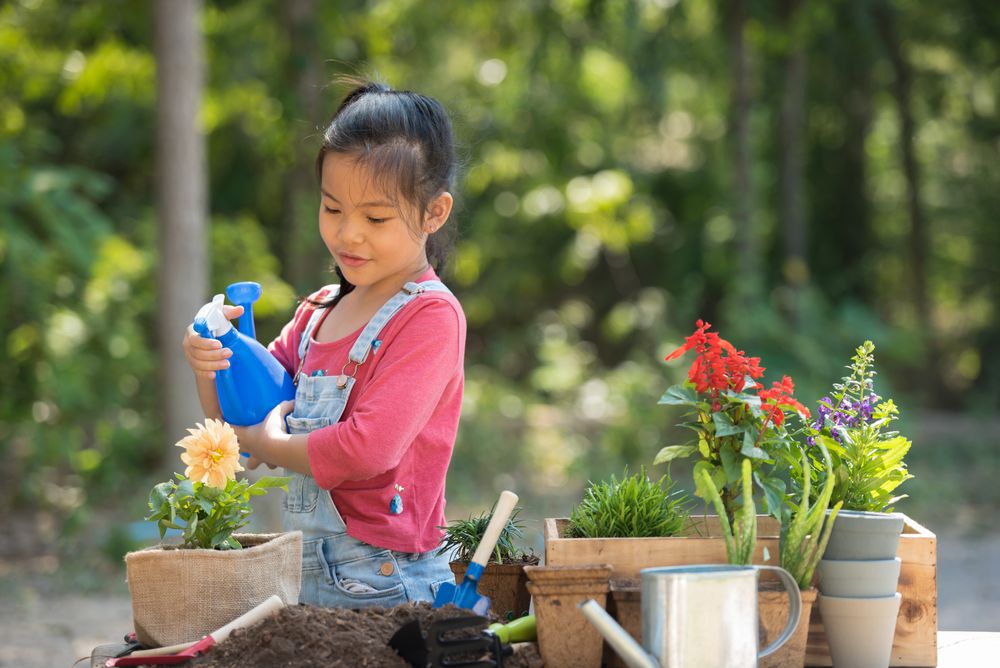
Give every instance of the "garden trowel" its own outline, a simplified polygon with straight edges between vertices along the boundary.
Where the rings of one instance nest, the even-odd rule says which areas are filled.
[[[275,594],[266,600],[226,625],[197,641],[165,647],[136,651],[127,656],[109,659],[105,662],[104,667],[178,664],[189,660],[205,652],[215,645],[227,639],[234,630],[250,626],[266,618],[271,614],[284,606],[284,602]]]
[[[489,609],[490,603],[489,597],[479,593],[477,589],[478,583],[502,530],[506,525],[518,499],[518,495],[506,489],[501,494],[482,538],[466,570],[462,584],[443,583],[440,587],[435,598],[433,607],[438,608],[448,604],[472,610],[478,615],[485,615]]]

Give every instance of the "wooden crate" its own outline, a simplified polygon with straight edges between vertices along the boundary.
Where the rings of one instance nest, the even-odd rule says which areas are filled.
[[[663,538],[562,538],[568,522],[566,518],[547,518],[544,522],[545,563],[549,565],[578,565],[604,563],[612,565],[612,578],[637,577],[642,568],[691,564],[726,563],[726,552],[717,517],[693,516],[684,536]],[[891,666],[937,666],[936,535],[904,515],[904,527],[897,555],[903,560],[898,589],[903,595],[896,629]],[[758,516],[758,539],[753,563],[777,564],[779,559],[779,524],[770,516]],[[811,617],[806,662],[808,666],[832,666],[817,604]],[[770,558],[766,563],[762,555],[766,547]]]
[[[637,578],[641,569],[656,566],[672,566],[690,564],[726,564],[728,559],[717,516],[692,516],[684,536],[655,538],[561,538],[568,524],[567,518],[545,518],[545,564],[550,565],[578,565],[604,563],[612,565],[612,578]],[[764,563],[763,550],[768,549],[771,564],[777,563],[779,556],[779,522],[768,516],[758,515],[758,537],[754,558],[754,563]]]

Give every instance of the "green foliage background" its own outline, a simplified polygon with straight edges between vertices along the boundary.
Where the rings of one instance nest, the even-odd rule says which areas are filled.
[[[894,397],[906,420],[942,410],[991,414],[1000,403],[998,211],[1000,207],[1000,9],[991,2],[808,2],[794,33],[782,22],[775,2],[751,1],[746,35],[752,56],[753,233],[760,250],[760,276],[738,276],[729,121],[732,81],[722,5],[710,0],[349,1],[317,4],[306,37],[293,39],[280,3],[257,0],[207,0],[202,20],[209,69],[202,121],[209,147],[213,292],[236,278],[262,281],[266,300],[256,309],[260,339],[275,335],[299,296],[328,280],[323,259],[302,255],[307,272],[294,275],[290,228],[311,225],[312,212],[293,206],[296,193],[311,192],[301,177],[342,89],[321,85],[319,114],[310,115],[294,82],[308,64],[319,68],[320,85],[341,73],[376,74],[390,84],[436,96],[453,112],[465,162],[457,215],[460,239],[448,279],[465,305],[469,323],[466,406],[448,493],[454,509],[486,507],[503,486],[527,490],[531,517],[567,512],[589,479],[650,462],[678,418],[655,401],[685,370],[661,362],[703,316],[740,347],[762,357],[770,380],[792,373],[804,403],[815,401],[866,337],[878,344],[881,394]],[[0,5],[0,383],[0,513],[33,509],[80,526],[117,494],[143,491],[165,462],[155,341],[157,247],[154,202],[155,75],[151,2],[20,0]],[[926,273],[932,305],[932,328],[921,327],[912,298],[898,108],[890,91],[893,75],[869,8],[877,5],[892,11],[913,76],[912,106],[930,252]],[[805,268],[784,262],[776,167],[783,61],[793,40],[804,41],[808,63],[804,152],[809,250]],[[858,104],[869,112],[859,126]]]

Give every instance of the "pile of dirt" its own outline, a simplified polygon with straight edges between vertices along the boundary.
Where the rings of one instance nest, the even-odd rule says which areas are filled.
[[[428,603],[420,602],[385,608],[346,609],[317,607],[307,605],[287,606],[251,628],[236,631],[226,640],[189,665],[199,668],[241,668],[245,666],[257,666],[262,668],[292,666],[307,668],[363,667],[368,668],[408,668],[408,664],[387,644],[392,635],[406,623],[417,620],[425,630],[434,621],[470,614],[468,610],[450,606],[435,609]],[[541,668],[542,664],[534,646],[526,646],[515,655],[504,659],[505,668]]]

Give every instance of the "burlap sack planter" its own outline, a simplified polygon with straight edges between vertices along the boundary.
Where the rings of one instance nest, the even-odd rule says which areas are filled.
[[[134,629],[140,642],[148,646],[165,646],[198,640],[256,606],[272,595],[276,595],[289,605],[297,604],[301,582],[302,532],[275,534],[233,534],[245,548],[241,550],[181,549],[171,546],[157,546],[129,553],[125,557],[128,586],[131,593]]]

